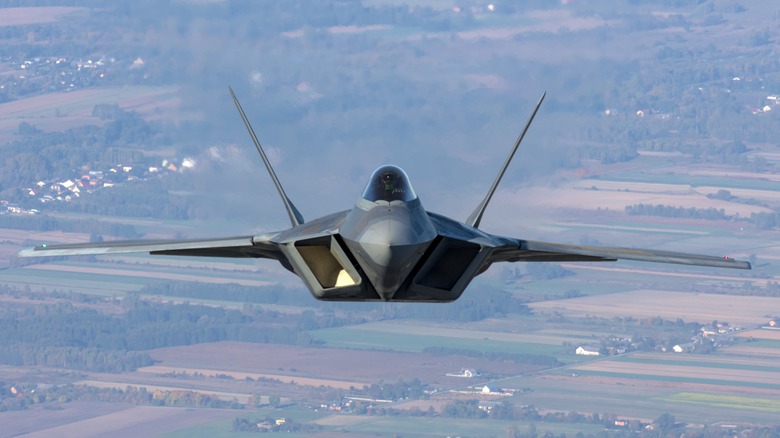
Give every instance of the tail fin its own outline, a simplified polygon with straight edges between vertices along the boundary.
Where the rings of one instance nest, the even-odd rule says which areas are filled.
[[[236,96],[231,87],[228,87],[235,105],[238,110],[243,121],[257,149],[260,154],[265,165],[280,195],[293,227],[303,224],[304,220],[300,213],[287,196],[273,169],[252,128]]]
[[[485,210],[502,178],[507,168],[530,126],[546,95],[546,92],[544,92],[538,102],[534,110],[521,133],[516,141],[514,146],[484,199],[480,203],[468,218],[465,223],[471,227],[478,228]]]

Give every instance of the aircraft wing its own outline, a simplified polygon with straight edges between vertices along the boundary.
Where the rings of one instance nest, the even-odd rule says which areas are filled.
[[[240,257],[280,259],[284,256],[276,244],[271,241],[273,234],[225,238],[181,240],[153,240],[131,241],[118,241],[95,243],[46,245],[20,250],[19,257],[28,257],[59,256],[80,255],[96,255],[146,252],[157,255],[173,255],[240,258]]]
[[[750,262],[730,258],[665,251],[660,251],[643,249],[602,247],[571,245],[522,240],[518,239],[507,239],[510,243],[498,246],[490,256],[490,262],[515,262],[519,261],[534,262],[550,262],[616,261],[620,259],[627,260],[715,267],[739,269],[751,269]]]

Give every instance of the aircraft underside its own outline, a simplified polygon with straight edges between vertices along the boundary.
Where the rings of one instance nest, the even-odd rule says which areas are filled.
[[[386,301],[449,302],[459,298],[470,282],[472,278],[485,270],[487,260],[492,248],[485,245],[490,243],[484,236],[467,233],[455,222],[434,214],[429,214],[434,225],[444,225],[430,241],[420,242],[405,249],[406,253],[420,253],[410,257],[415,260],[408,269],[394,269],[395,272],[403,272],[403,276],[396,276],[393,282],[388,283],[386,272],[376,273],[377,267],[360,254],[360,249],[353,250],[357,245],[338,232],[288,242],[280,246],[290,267],[305,283],[315,298],[328,301]]]

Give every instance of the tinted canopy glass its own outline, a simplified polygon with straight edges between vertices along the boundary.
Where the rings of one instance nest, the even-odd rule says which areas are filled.
[[[403,170],[395,166],[389,165],[385,165],[374,171],[362,196],[365,199],[373,202],[380,201],[402,201],[407,202],[415,199],[416,195],[413,190],[410,184],[407,176]]]

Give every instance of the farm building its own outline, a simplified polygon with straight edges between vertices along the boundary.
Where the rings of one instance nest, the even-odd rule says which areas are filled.
[[[576,355],[594,356],[598,356],[600,355],[599,351],[600,349],[599,347],[589,346],[579,346],[575,351]]]

